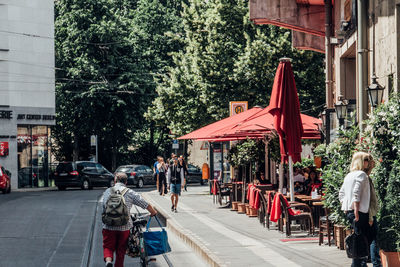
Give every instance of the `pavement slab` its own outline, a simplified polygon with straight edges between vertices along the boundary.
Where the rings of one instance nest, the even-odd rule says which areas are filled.
[[[208,194],[208,186],[190,186],[187,192],[182,192],[178,205],[178,213],[170,212],[171,204],[169,196],[161,196],[155,191],[143,193],[143,197],[148,201],[153,204],[166,221],[167,228],[178,236],[194,249],[210,266],[308,266],[351,266],[351,260],[346,257],[345,251],[338,250],[335,246],[319,245],[317,239],[298,241],[283,242],[279,239],[286,239],[286,235],[279,232],[273,227],[269,230],[261,225],[257,218],[251,218],[225,208],[221,208],[213,203],[212,196]],[[294,233],[298,237],[308,237],[306,233]]]

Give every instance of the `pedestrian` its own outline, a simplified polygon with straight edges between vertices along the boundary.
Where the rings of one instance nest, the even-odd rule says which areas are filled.
[[[372,243],[373,235],[369,222],[369,215],[371,196],[371,189],[368,175],[374,166],[372,158],[368,153],[362,152],[358,152],[353,155],[351,164],[350,173],[347,174],[341,187],[339,194],[339,199],[342,205],[341,208],[346,214],[347,218],[354,228],[354,231],[363,235],[367,238],[369,245]],[[352,261],[352,267],[367,267],[366,258],[357,258]]]
[[[161,157],[160,156],[160,161],[157,165],[157,168],[159,172],[159,194],[163,196],[165,195],[166,191],[166,174],[167,170],[168,170],[163,158]]]
[[[171,207],[171,211],[176,213],[177,211],[178,200],[181,190],[181,186],[183,189],[184,173],[183,169],[179,166],[177,157],[173,158],[173,164],[169,167],[168,174],[168,183],[170,188],[171,196],[171,201],[172,205]]]
[[[159,191],[159,172],[157,166],[160,161],[161,156],[157,156],[157,159],[153,165],[153,177],[156,182],[157,191]]]
[[[103,250],[104,260],[106,263],[106,267],[113,267],[114,252],[116,254],[115,259],[115,267],[123,267],[125,254],[126,254],[127,246],[130,230],[133,226],[132,220],[130,216],[130,211],[133,205],[136,205],[144,209],[146,209],[150,212],[150,216],[155,216],[157,213],[155,209],[149,204],[136,192],[126,187],[127,179],[127,175],[121,172],[115,173],[115,186],[107,189],[103,195],[103,228],[102,232],[103,238]],[[105,223],[107,215],[107,210],[111,205],[108,200],[114,199],[117,194],[121,194],[125,201],[124,205],[126,205],[125,210],[127,214],[121,214],[126,218],[120,222],[126,221],[126,223],[117,226],[117,222],[112,226]],[[113,216],[113,220],[117,219]]]
[[[370,174],[372,170],[375,166],[375,162],[371,156],[369,156],[369,161],[370,167],[367,172],[370,188],[370,195],[369,218],[369,224],[371,228],[371,240],[370,250],[371,262],[373,265],[373,267],[382,267],[381,260],[379,252],[379,248],[376,241],[377,229],[377,225],[376,216],[378,209],[378,202],[376,192],[374,186],[374,184],[370,176]]]
[[[180,157],[178,159],[178,163],[181,169],[183,169],[184,173],[184,191],[187,191],[187,180],[188,170],[187,165],[182,155],[180,155]]]

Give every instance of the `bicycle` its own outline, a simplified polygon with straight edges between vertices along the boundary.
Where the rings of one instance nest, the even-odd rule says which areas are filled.
[[[139,212],[138,215],[133,216],[131,215],[133,226],[131,230],[130,231],[130,235],[128,243],[128,249],[127,254],[132,257],[139,257],[140,259],[140,267],[144,267],[148,266],[148,263],[152,261],[157,261],[155,260],[157,259],[153,258],[148,259],[144,242],[143,233],[143,227],[145,227],[147,223],[147,221],[142,215],[141,217]]]

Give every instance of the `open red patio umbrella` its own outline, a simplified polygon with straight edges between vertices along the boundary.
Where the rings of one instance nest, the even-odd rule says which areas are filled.
[[[270,110],[269,111],[274,117],[274,127],[279,134],[282,162],[287,161],[289,162],[290,179],[290,185],[291,201],[294,201],[293,167],[292,168],[293,162],[301,161],[301,138],[303,134],[303,128],[300,113],[300,106],[293,73],[290,61],[288,58],[281,58],[275,77],[269,106]]]

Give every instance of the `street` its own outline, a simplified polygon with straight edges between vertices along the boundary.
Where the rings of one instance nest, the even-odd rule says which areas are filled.
[[[54,191],[20,192],[0,196],[0,241],[0,267],[16,266],[36,266],[41,267],[46,266],[103,266],[102,251],[101,218],[101,205],[96,205],[105,188],[86,191],[80,190]],[[188,262],[193,266],[204,266],[195,254],[171,233],[168,233],[172,252],[165,256],[157,256],[155,262],[151,262],[149,266],[187,266]],[[138,266],[138,260],[127,257],[125,266]],[[150,191],[154,188],[146,188],[139,191]]]

